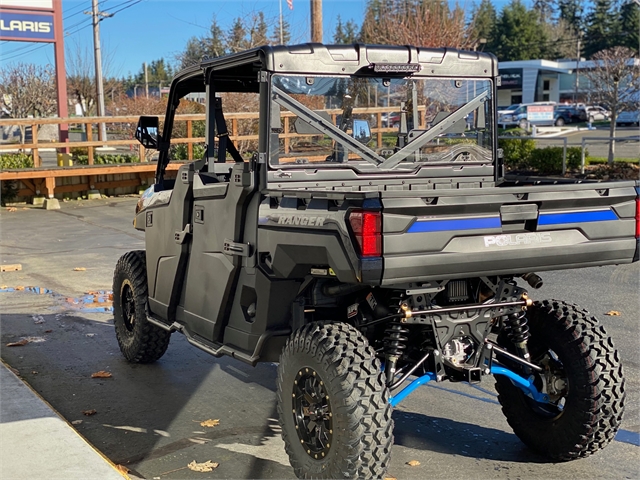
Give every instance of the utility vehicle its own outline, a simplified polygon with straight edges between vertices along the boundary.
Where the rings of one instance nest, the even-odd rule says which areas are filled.
[[[612,441],[623,417],[624,381],[619,356],[603,327],[585,309],[557,300],[535,301],[528,291],[543,284],[539,271],[628,263],[638,260],[638,181],[594,183],[561,179],[510,180],[506,177],[496,135],[496,88],[500,82],[496,57],[485,53],[405,46],[303,44],[295,46],[266,46],[218,58],[206,58],[173,79],[161,133],[157,117],[141,117],[135,134],[145,147],[159,149],[155,184],[139,199],[134,227],[145,232],[146,250],[128,252],[118,261],[113,279],[115,330],[122,353],[130,362],[151,363],[164,355],[172,332],[182,332],[191,344],[215,356],[229,355],[245,363],[278,362],[277,407],[285,446],[296,475],[301,478],[379,478],[388,467],[393,439],[391,410],[424,382],[485,382],[493,375],[504,415],[520,440],[556,462],[585,457]],[[174,180],[167,175],[177,106],[194,91],[206,99],[205,154],[201,159],[181,165]],[[382,120],[394,112],[401,116],[396,127]]]

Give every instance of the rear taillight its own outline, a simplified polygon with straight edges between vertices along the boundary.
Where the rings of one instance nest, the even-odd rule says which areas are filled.
[[[636,198],[636,238],[640,238],[640,198]]]
[[[355,210],[350,213],[349,217],[349,221],[351,228],[360,248],[360,253],[362,257],[378,257],[382,255],[382,224],[380,212],[371,211]]]

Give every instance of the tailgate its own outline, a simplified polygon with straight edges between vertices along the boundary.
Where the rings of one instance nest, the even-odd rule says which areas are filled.
[[[608,182],[604,183],[534,186],[502,187],[448,191],[384,192],[383,197],[383,245],[384,265],[382,285],[391,285],[400,283],[490,275],[521,274],[533,271],[564,269],[631,262],[637,249],[636,228],[636,209],[637,187],[635,182]]]

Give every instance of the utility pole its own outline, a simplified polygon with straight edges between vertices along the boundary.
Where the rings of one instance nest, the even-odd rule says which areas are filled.
[[[311,22],[311,42],[322,43],[323,39],[322,22],[322,0],[310,0]]]
[[[573,101],[574,105],[577,105],[578,92],[579,88],[579,66],[581,50],[581,42],[582,32],[579,32],[577,38],[577,56],[576,61],[575,80],[575,84],[574,97]]]
[[[92,0],[92,12],[83,12],[83,13],[92,15],[94,46],[95,68],[97,99],[97,112],[99,117],[105,117],[105,106],[103,81],[100,36],[99,23],[102,18],[112,17],[112,14],[101,12],[98,11],[98,0]],[[99,134],[99,140],[103,141],[107,141],[106,127],[106,123],[100,123]]]
[[[147,63],[145,62],[143,62],[144,77],[145,87],[145,95],[147,99],[149,96],[148,78]]]

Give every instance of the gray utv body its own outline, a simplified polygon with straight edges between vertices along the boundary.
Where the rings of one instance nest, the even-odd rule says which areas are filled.
[[[592,433],[578,432],[564,445],[548,441],[520,421],[526,398],[546,407],[523,416],[537,419],[549,429],[571,429],[556,419],[575,415],[563,412],[563,396],[580,382],[562,350],[570,317],[586,332],[596,328],[591,320],[564,303],[533,303],[516,279],[540,287],[539,271],[628,263],[638,260],[638,181],[588,183],[569,179],[507,179],[497,142],[495,94],[499,80],[497,59],[489,54],[448,49],[363,45],[331,46],[309,44],[294,46],[267,46],[207,60],[178,74],[172,84],[162,134],[158,134],[158,118],[142,117],[136,135],[145,146],[160,150],[154,186],[140,200],[133,225],[145,233],[145,247],[114,281],[116,328],[119,338],[136,330],[129,310],[123,307],[135,279],[126,272],[146,270],[146,292],[135,294],[137,322],[148,322],[160,340],[152,355],[125,354],[131,361],[153,361],[163,354],[169,341],[158,332],[180,331],[193,345],[216,356],[229,355],[249,364],[279,361],[279,408],[287,450],[297,475],[365,477],[383,474],[390,449],[390,409],[422,382],[447,380],[475,382],[495,373],[500,394],[506,416],[520,438],[531,447],[562,461],[587,455],[612,439],[622,415],[623,385],[617,354],[607,342],[580,351],[613,352],[603,383],[620,385],[620,392],[610,397],[617,407],[600,443]],[[289,405],[299,383],[324,392],[304,370],[326,379],[341,353],[352,359],[348,384],[366,373],[371,390],[361,394],[372,415],[380,415],[379,461],[341,463],[319,437],[335,435],[330,418],[320,427],[317,418],[331,405],[318,403],[310,414],[313,394],[301,393],[308,403]],[[175,112],[182,97],[204,91],[207,110],[204,158],[181,165],[174,180],[166,177]],[[259,112],[246,121],[224,109],[230,101],[235,112]],[[411,375],[420,377],[399,394],[391,395]],[[295,437],[299,427],[317,433],[319,438]],[[309,354],[330,359],[316,364]],[[585,333],[579,341],[601,337]],[[234,123],[233,139],[227,125]]]

